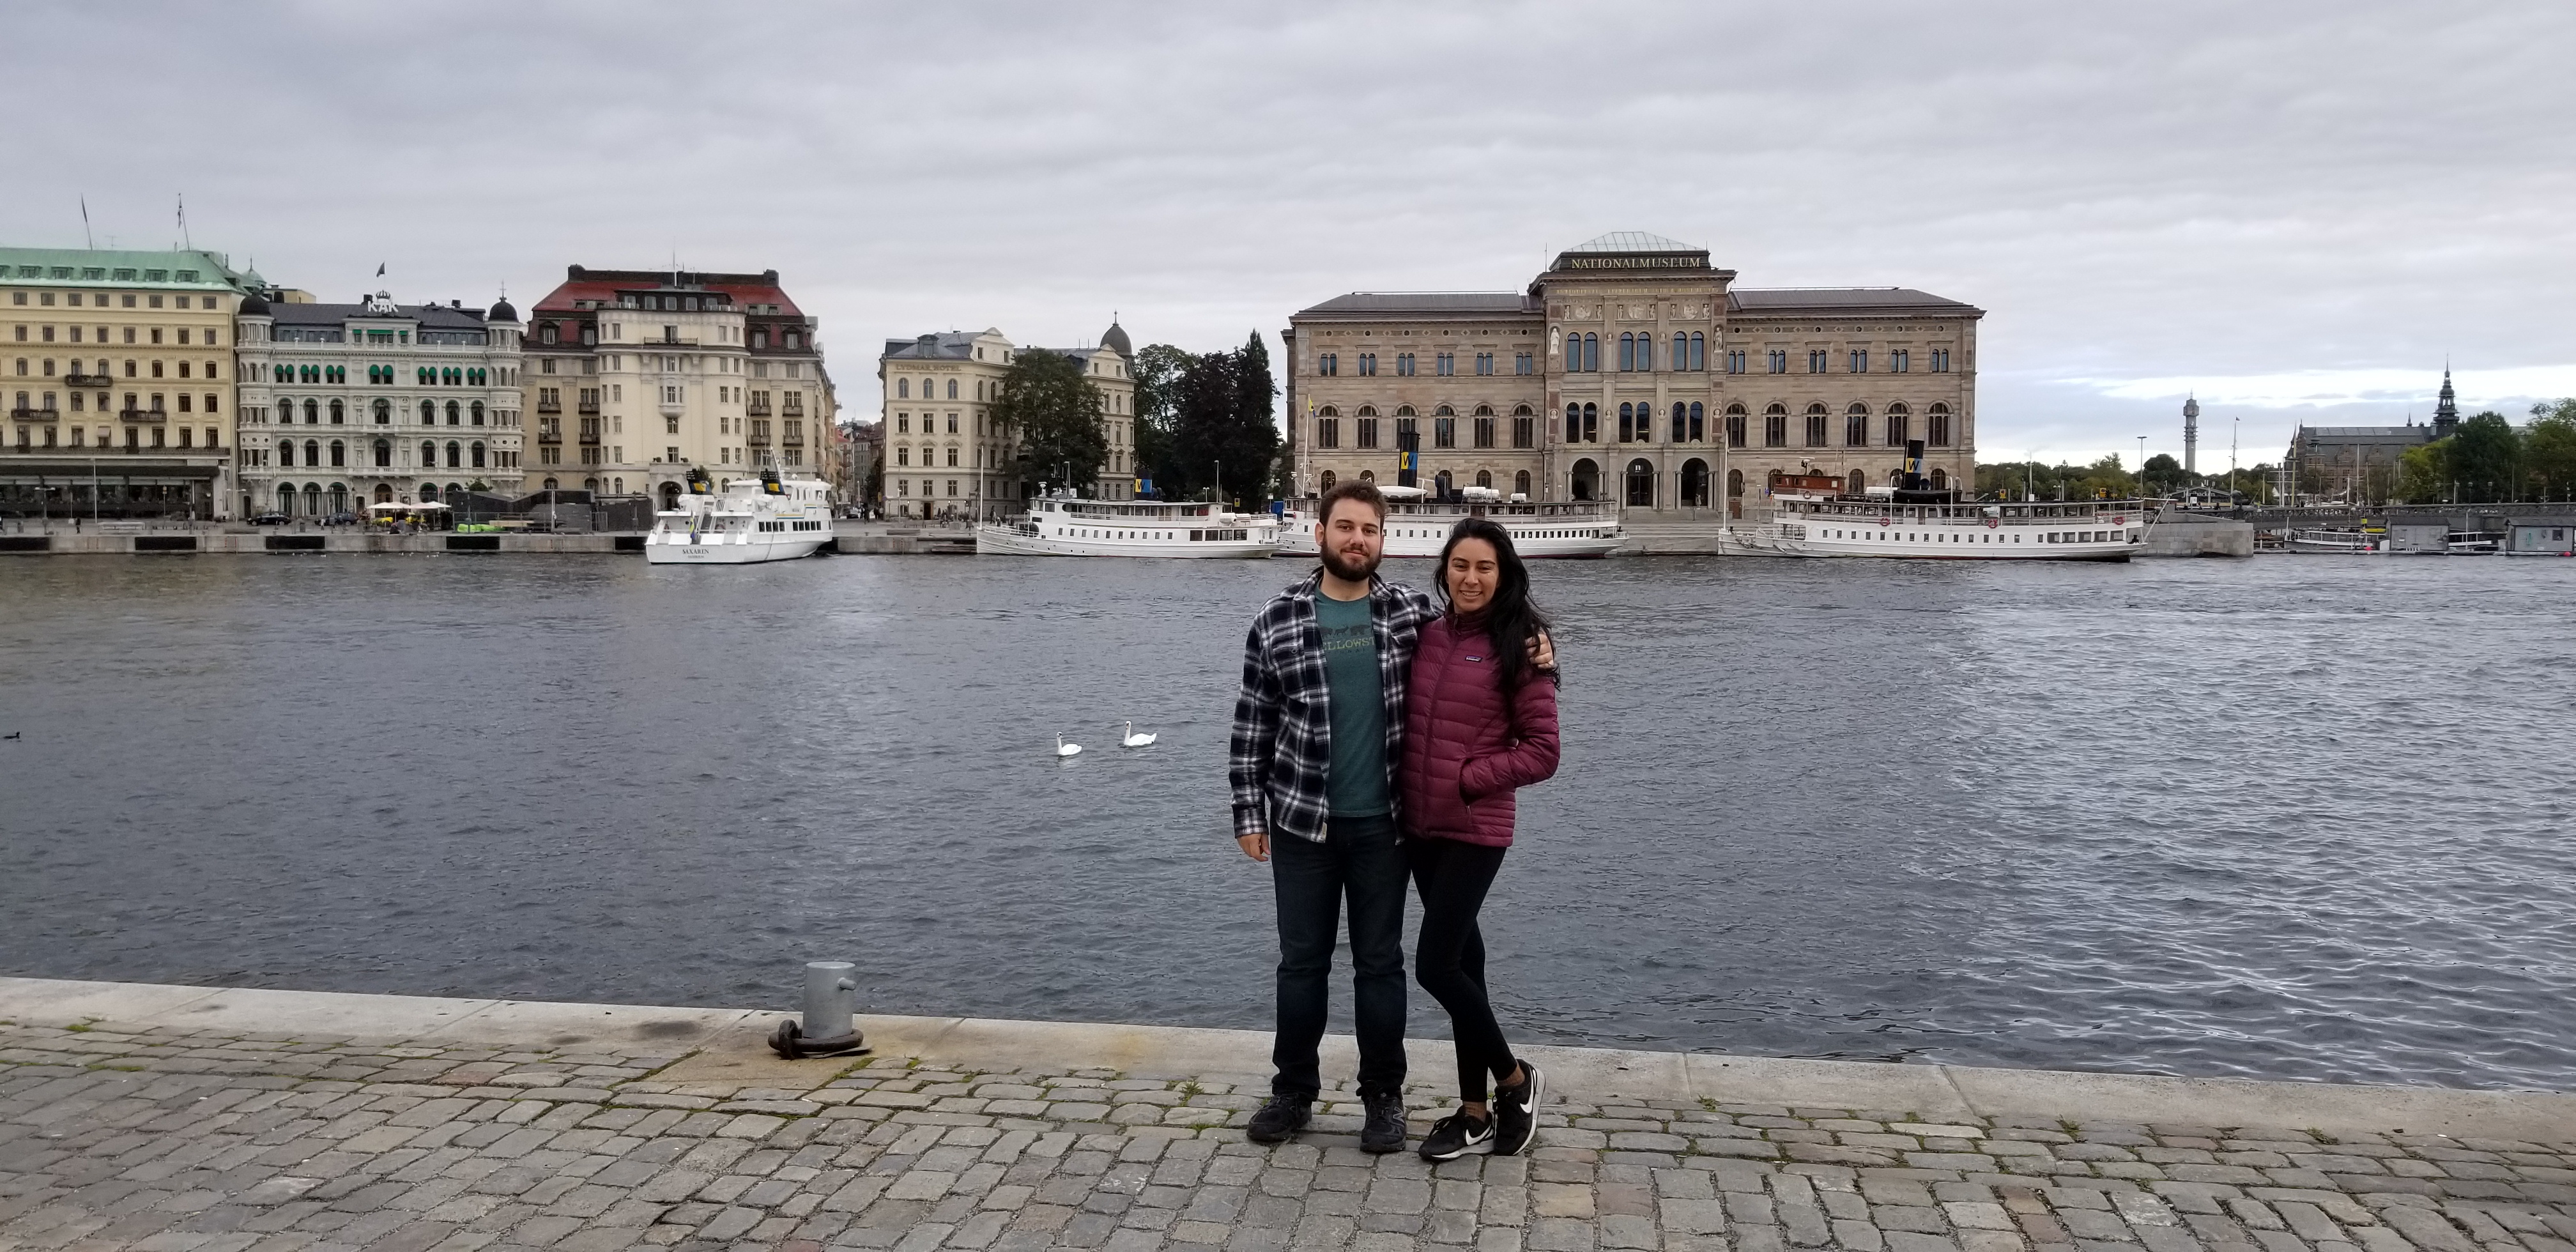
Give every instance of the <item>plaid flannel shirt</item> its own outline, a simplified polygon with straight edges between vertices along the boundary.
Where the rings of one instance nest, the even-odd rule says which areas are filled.
[[[1229,759],[1235,835],[1266,831],[1322,842],[1328,813],[1327,777],[1331,758],[1329,696],[1326,664],[1315,606],[1321,571],[1273,598],[1256,617],[1247,638],[1242,685],[1235,712]],[[1370,593],[1388,738],[1384,757],[1391,814],[1402,796],[1395,777],[1401,757],[1406,683],[1421,626],[1440,614],[1430,595],[1371,576]]]

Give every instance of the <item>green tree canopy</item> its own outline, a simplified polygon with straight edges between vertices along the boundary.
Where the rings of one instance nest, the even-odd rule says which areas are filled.
[[[1019,477],[1031,492],[1039,483],[1088,489],[1095,482],[1107,455],[1103,397],[1072,360],[1058,352],[1028,348],[1017,353],[1002,382],[991,416],[1019,434]]]
[[[1168,437],[1153,475],[1157,486],[1167,498],[1188,498],[1215,488],[1224,499],[1256,504],[1269,500],[1280,439],[1270,409],[1276,392],[1265,345],[1256,331],[1241,350],[1190,355],[1160,344],[1146,351],[1171,353],[1158,361],[1173,368],[1157,391],[1166,407]]]
[[[2524,436],[2524,459],[2533,489],[2544,500],[2576,499],[2576,398],[2536,404]]]
[[[1174,470],[1173,447],[1180,380],[1195,357],[1183,350],[1168,344],[1152,344],[1138,352],[1135,362],[1137,420],[1135,425],[1136,461],[1141,475],[1152,482],[1157,491],[1168,491]]]
[[[2450,439],[2449,469],[2464,501],[2508,501],[2518,498],[2518,466],[2521,450],[2521,437],[2504,417],[2491,411],[2477,414],[2463,421]]]
[[[2400,457],[2398,494],[2410,503],[2444,503],[2450,500],[2453,480],[2451,469],[2452,438],[2446,437],[2407,450]]]

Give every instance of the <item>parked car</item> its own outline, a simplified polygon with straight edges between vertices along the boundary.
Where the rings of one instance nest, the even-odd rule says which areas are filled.
[[[346,511],[332,514],[324,519],[325,525],[338,526],[357,525],[361,520],[357,514]]]
[[[283,513],[270,512],[256,515],[250,519],[250,524],[257,526],[271,526],[288,524],[291,519]]]

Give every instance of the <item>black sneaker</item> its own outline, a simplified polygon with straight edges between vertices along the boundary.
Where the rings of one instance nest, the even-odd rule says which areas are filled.
[[[1275,1093],[1251,1118],[1247,1127],[1247,1139],[1257,1143],[1277,1143],[1285,1141],[1306,1127],[1311,1117],[1311,1100],[1307,1097]]]
[[[1494,1105],[1496,1130],[1491,1152],[1498,1156],[1519,1155],[1527,1148],[1534,1134],[1537,1113],[1544,1100],[1544,1077],[1540,1068],[1523,1060],[1520,1065],[1524,1075],[1523,1082],[1515,1086],[1498,1086]]]
[[[1391,1095],[1364,1098],[1365,1120],[1360,1136],[1361,1151],[1376,1154],[1394,1153],[1403,1149],[1406,1137],[1404,1110],[1400,1097]]]
[[[1420,1155],[1427,1160],[1442,1161],[1451,1160],[1481,1148],[1489,1149],[1495,1134],[1492,1118],[1475,1119],[1462,1111],[1437,1121],[1419,1148]]]

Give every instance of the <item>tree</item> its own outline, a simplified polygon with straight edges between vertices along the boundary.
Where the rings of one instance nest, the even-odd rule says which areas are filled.
[[[1276,391],[1270,372],[1266,348],[1256,332],[1241,350],[1188,357],[1168,392],[1173,406],[1172,435],[1164,471],[1171,496],[1189,496],[1214,487],[1222,498],[1250,503],[1267,502],[1274,477],[1274,462],[1280,442],[1271,407]]]
[[[2409,503],[2446,503],[2450,502],[2454,479],[2451,466],[2454,438],[2446,437],[2407,450],[2400,456],[2398,493]]]
[[[2186,474],[2178,460],[2169,454],[2156,454],[2145,461],[2142,476],[2148,489],[2160,495],[2170,493],[2189,484],[2192,476]]]
[[[2478,502],[2507,501],[2519,498],[2518,470],[2522,449],[2519,435],[2505,418],[2491,411],[2482,412],[2463,421],[2451,439],[2450,470],[2460,486],[2462,500]]]
[[[1033,488],[1038,483],[1088,490],[1096,481],[1107,454],[1102,395],[1082,374],[1079,367],[1061,353],[1040,349],[1020,350],[1007,371],[990,415],[1019,436],[1019,479]]]
[[[1232,366],[1234,406],[1224,464],[1228,467],[1221,491],[1229,498],[1257,505],[1267,503],[1273,480],[1273,462],[1282,441],[1272,415],[1277,388],[1272,376],[1265,343],[1257,331],[1250,334],[1244,347],[1235,354]]]
[[[2556,402],[2535,404],[2532,410],[2533,420],[2526,428],[2523,439],[2525,461],[2532,484],[2543,500],[2576,499],[2576,399],[2563,399]]]
[[[1173,460],[1179,382],[1195,357],[1169,344],[1151,344],[1138,352],[1135,364],[1137,419],[1135,425],[1136,462],[1141,475],[1154,482],[1158,492],[1169,489],[1178,495]]]

